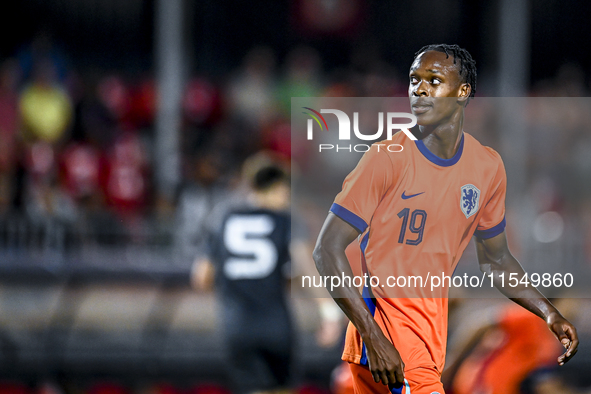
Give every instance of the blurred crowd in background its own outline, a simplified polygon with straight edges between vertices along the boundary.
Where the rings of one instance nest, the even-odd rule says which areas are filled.
[[[67,54],[62,53],[47,34],[41,34],[25,49],[14,56],[3,60],[1,69],[2,155],[0,186],[0,210],[4,218],[16,216],[34,225],[50,218],[65,227],[60,243],[124,242],[131,239],[141,239],[141,234],[157,226],[155,219],[165,219],[171,213],[169,204],[176,206],[194,186],[205,193],[216,188],[232,188],[244,159],[261,150],[271,150],[287,157],[291,155],[290,110],[291,96],[396,96],[405,94],[406,84],[371,48],[360,48],[361,53],[354,54],[350,68],[328,73],[324,70],[320,52],[309,46],[297,46],[283,59],[279,59],[270,47],[263,46],[252,48],[232,72],[222,78],[195,75],[186,84],[182,102],[183,122],[181,133],[182,183],[175,192],[175,201],[162,201],[154,186],[154,123],[156,99],[155,82],[151,75],[129,75],[103,70],[83,74],[69,64]],[[4,241],[9,243],[11,226],[4,223]]]
[[[405,97],[407,86],[405,76],[383,60],[378,46],[370,44],[353,49],[348,66],[329,70],[324,69],[322,54],[310,46],[298,45],[282,59],[269,46],[257,46],[248,50],[241,64],[222,78],[194,75],[184,87],[182,103],[183,120],[180,141],[182,182],[174,192],[172,201],[159,195],[155,187],[154,123],[156,107],[155,81],[151,74],[130,75],[110,70],[77,70],[48,34],[42,33],[18,53],[2,60],[0,84],[1,137],[0,188],[1,240],[7,248],[21,245],[40,246],[47,244],[60,249],[85,245],[184,241],[197,230],[182,226],[195,226],[212,207],[217,195],[236,187],[241,165],[246,158],[264,149],[291,158],[290,114],[292,97]],[[581,99],[574,108],[570,102],[535,101],[527,107],[528,132],[526,157],[528,186],[532,199],[549,208],[570,211],[586,221],[591,212],[588,201],[591,167],[587,150],[591,143],[586,99]],[[538,82],[529,93],[534,97],[584,97],[588,91],[583,70],[570,62],[560,68],[557,76]],[[488,103],[476,100],[467,113],[474,127],[470,132],[483,143],[499,149],[501,137]],[[479,96],[486,97],[487,91],[479,88]],[[173,226],[180,224],[177,233],[171,234]],[[23,227],[37,235],[26,236]],[[185,251],[188,257],[195,249]]]

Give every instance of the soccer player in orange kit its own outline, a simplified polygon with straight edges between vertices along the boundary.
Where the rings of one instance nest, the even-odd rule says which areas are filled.
[[[414,142],[400,131],[389,140],[374,144],[344,181],[342,191],[337,195],[319,235],[314,252],[314,260],[321,276],[353,276],[345,251],[346,246],[360,236],[365,273],[383,279],[391,275],[423,275],[428,272],[450,276],[471,238],[475,235],[479,263],[483,271],[491,273],[499,290],[513,301],[545,320],[550,329],[567,350],[557,361],[562,365],[576,353],[578,344],[576,330],[538,290],[521,282],[517,287],[501,286],[499,278],[512,273],[522,279],[524,271],[508,249],[505,231],[505,205],[506,177],[502,159],[493,149],[483,146],[463,130],[464,108],[476,91],[476,64],[467,51],[455,45],[428,45],[418,51],[410,68],[409,98],[423,138]],[[390,297],[387,288],[365,286],[361,296],[355,287],[345,285],[330,291],[332,296],[350,320],[342,359],[350,364],[356,393],[444,394],[441,376],[444,364],[447,333],[447,288],[425,297]],[[390,152],[384,145],[397,144],[404,147]]]

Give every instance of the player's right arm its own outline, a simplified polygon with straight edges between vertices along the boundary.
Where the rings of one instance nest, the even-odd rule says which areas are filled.
[[[328,289],[335,301],[357,329],[365,345],[369,368],[375,381],[391,386],[398,386],[404,383],[404,364],[398,352],[392,343],[387,339],[355,287],[342,286],[333,290]],[[353,273],[345,253],[346,247],[359,236],[359,231],[348,223],[332,213],[329,213],[319,234],[313,255],[316,266],[321,276],[339,276],[343,275],[353,277]]]

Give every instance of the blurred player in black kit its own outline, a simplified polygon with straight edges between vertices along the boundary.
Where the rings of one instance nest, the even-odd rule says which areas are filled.
[[[290,195],[290,181],[288,173],[278,164],[267,162],[250,173],[245,172],[248,194],[242,203],[228,210],[218,231],[212,234],[208,256],[196,265],[194,283],[198,288],[207,289],[214,283],[221,300],[221,320],[229,356],[229,374],[236,392],[245,393],[286,390],[290,383],[294,337],[294,328],[288,306],[286,291],[291,271],[289,266],[290,260],[291,217],[289,213]]]

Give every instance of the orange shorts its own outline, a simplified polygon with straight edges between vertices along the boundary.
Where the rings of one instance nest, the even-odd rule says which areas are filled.
[[[415,368],[404,373],[405,383],[401,388],[389,391],[387,386],[380,382],[376,383],[368,368],[359,364],[349,363],[352,375],[355,394],[440,394],[444,394],[443,386],[441,382],[440,375],[436,370],[427,368]]]

